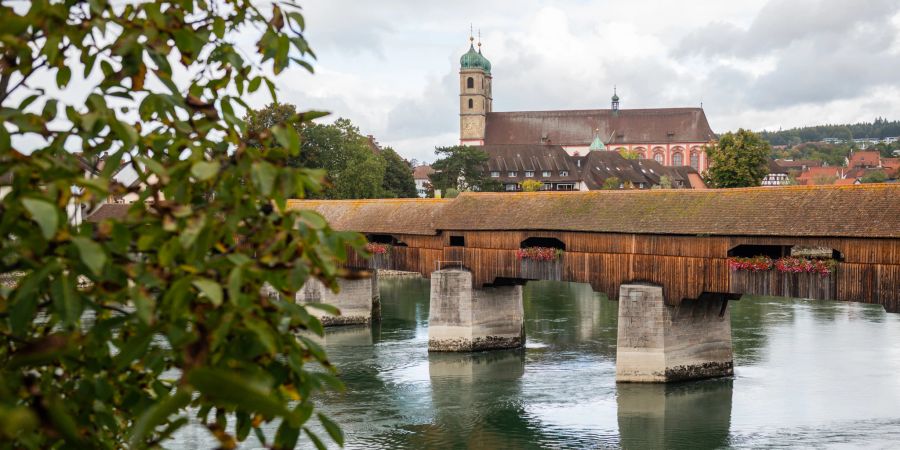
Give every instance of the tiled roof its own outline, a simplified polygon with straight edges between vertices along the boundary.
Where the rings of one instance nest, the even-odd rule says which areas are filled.
[[[835,177],[840,178],[842,177],[844,168],[840,167],[810,167],[809,169],[798,176],[798,180],[806,180],[813,181],[817,178],[822,177]]]
[[[600,189],[607,178],[616,177],[622,182],[629,182],[636,185],[643,184],[647,187],[659,184],[660,176],[668,176],[674,184],[690,187],[689,174],[697,171],[689,166],[674,167],[664,166],[651,159],[626,159],[615,151],[592,151],[584,156],[570,156],[560,145],[522,144],[512,145],[486,145],[482,147],[489,157],[485,168],[486,172],[499,172],[499,177],[493,177],[501,182],[523,182],[526,178],[525,171],[534,172],[534,179],[546,182],[572,182],[583,181],[590,190]],[[508,176],[509,172],[516,172],[514,177]],[[550,176],[543,176],[544,171],[550,172]]]
[[[657,109],[623,109],[616,112],[609,109],[586,110],[506,112],[492,112],[486,114],[485,145],[522,144],[589,145],[594,137],[599,135],[607,145],[627,143],[706,142],[715,138],[702,108],[661,108]]]
[[[431,199],[379,199],[375,200],[289,200],[288,204],[289,208],[314,210],[323,216],[329,223],[333,229],[366,233],[394,233],[428,235],[436,234],[434,223],[437,215],[445,205],[449,204],[453,200]]]
[[[413,173],[413,179],[428,179],[430,174],[434,173],[434,169],[432,169],[430,165],[421,165],[414,168]]]
[[[85,221],[90,222],[100,222],[107,219],[120,219],[124,217],[129,209],[134,204],[128,203],[105,203],[101,205],[93,212],[85,218]]]
[[[775,161],[780,167],[789,169],[793,168],[812,167],[821,167],[824,162],[817,160],[798,160],[776,159]]]
[[[542,181],[561,182],[574,182],[579,181],[578,167],[570,155],[560,146],[550,145],[534,144],[530,145],[486,145],[482,147],[489,157],[485,165],[488,172],[499,172],[499,181],[522,181],[525,177],[524,172],[528,171],[535,172],[535,177]],[[516,177],[509,177],[508,172],[516,172]],[[543,171],[551,172],[549,176],[542,176]],[[561,175],[564,170],[569,175]]]
[[[900,238],[900,184],[869,184],[855,186],[773,187],[715,190],[648,190],[520,193],[464,193],[444,207],[436,223],[436,229],[457,230],[531,230],[703,235],[838,236],[879,237]]]
[[[850,154],[848,167],[872,167],[880,165],[880,153],[877,151],[857,151]]]

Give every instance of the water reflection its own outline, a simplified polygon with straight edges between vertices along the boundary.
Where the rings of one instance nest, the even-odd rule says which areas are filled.
[[[623,448],[690,448],[694,449],[709,448],[719,448],[728,444],[731,415],[733,382],[730,378],[672,385],[617,384],[617,405],[620,442]]]
[[[348,448],[720,448],[725,447],[752,448],[776,446],[890,448],[900,439],[900,314],[886,314],[879,306],[750,296],[732,304],[732,328],[736,365],[734,378],[669,385],[615,384],[617,305],[583,285],[555,282],[529,283],[524,290],[526,349],[468,354],[428,354],[427,349],[429,282],[423,279],[381,279],[383,321],[370,327],[328,329],[323,343],[347,387],[346,392],[321,395],[316,404],[345,428]],[[206,448],[211,441],[205,429],[186,432],[173,448]],[[251,437],[241,448],[255,448],[259,446]]]

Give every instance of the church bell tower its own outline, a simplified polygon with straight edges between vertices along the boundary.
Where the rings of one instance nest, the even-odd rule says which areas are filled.
[[[490,62],[482,55],[480,37],[477,44],[478,48],[476,52],[474,41],[474,36],[470,35],[470,48],[460,59],[460,145],[483,145],[485,136],[486,116],[492,109],[491,81]]]

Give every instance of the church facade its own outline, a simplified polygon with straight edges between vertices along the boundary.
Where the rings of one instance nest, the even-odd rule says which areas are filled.
[[[480,41],[476,50],[471,37],[470,49],[460,58],[459,82],[460,92],[460,144],[465,145],[490,146],[505,145],[547,145],[560,146],[571,156],[585,156],[593,151],[625,151],[637,154],[640,158],[651,159],[664,166],[689,166],[700,173],[709,167],[704,147],[716,139],[702,108],[690,108],[619,109],[620,99],[614,91],[609,109],[540,111],[493,112],[491,63],[482,54]]]

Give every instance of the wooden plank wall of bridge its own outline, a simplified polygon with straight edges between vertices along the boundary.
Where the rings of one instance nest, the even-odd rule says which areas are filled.
[[[833,276],[833,299],[881,304],[889,311],[900,312],[900,239],[775,237],[755,236],[688,236],[579,232],[529,231],[450,231],[433,236],[393,234],[404,245],[392,247],[389,266],[393,269],[418,272],[427,278],[435,268],[438,261],[459,261],[473,273],[473,284],[477,286],[493,283],[496,278],[523,278],[515,252],[525,239],[533,237],[556,238],[565,243],[561,280],[591,284],[595,291],[602,292],[614,300],[622,283],[645,281],[663,286],[667,302],[675,305],[685,298],[695,298],[704,292],[783,295],[788,297],[792,292],[782,292],[782,283],[773,283],[763,292],[746,292],[753,289],[752,284],[732,282],[732,274],[727,265],[727,251],[739,245],[795,245],[834,248],[844,257]],[[464,236],[465,247],[450,247],[450,236]],[[359,267],[370,264],[356,257],[350,263]]]

